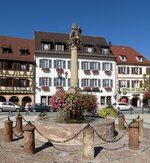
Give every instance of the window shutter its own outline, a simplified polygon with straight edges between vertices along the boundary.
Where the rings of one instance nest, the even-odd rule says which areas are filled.
[[[127,74],[130,74],[130,69],[131,68],[127,67]]]
[[[54,68],[57,68],[57,62],[58,61],[54,60]]]
[[[114,64],[110,63],[110,70],[113,71],[113,65]]]
[[[130,88],[130,80],[127,80],[127,88]]]
[[[144,87],[143,86],[143,81],[140,81],[140,88]]]
[[[63,69],[66,69],[66,61],[63,61]]]
[[[101,66],[100,62],[98,62],[98,70],[101,70],[100,66]]]

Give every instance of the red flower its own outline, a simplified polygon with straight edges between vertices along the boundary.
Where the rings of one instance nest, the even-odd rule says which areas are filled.
[[[44,85],[40,88],[44,91],[49,91],[50,90],[49,86],[45,85]]]
[[[82,88],[84,89],[82,90],[87,91],[91,91],[91,88],[88,86],[86,86]]]
[[[105,90],[109,92],[110,91],[112,91],[112,88],[110,87],[105,87]]]
[[[84,70],[84,72],[86,75],[90,75],[90,73],[91,75],[90,70]]]
[[[42,71],[46,73],[50,72],[50,69],[48,68],[42,68]]]
[[[92,70],[93,74],[95,75],[99,75],[99,70]]]
[[[92,87],[92,91],[99,91],[99,87]]]
[[[105,70],[105,74],[109,76],[111,75],[111,71],[107,70]]]

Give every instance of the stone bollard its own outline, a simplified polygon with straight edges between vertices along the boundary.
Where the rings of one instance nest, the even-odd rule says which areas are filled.
[[[138,122],[139,126],[139,136],[143,137],[144,133],[143,128],[143,118],[142,120],[138,114],[138,118],[137,116],[136,121]]]
[[[94,130],[90,125],[86,125],[88,126],[83,130],[83,159],[89,160],[93,160],[94,158]]]
[[[125,128],[124,120],[125,122],[124,115],[121,113],[119,113],[118,118],[118,126],[119,130],[124,130]]]
[[[35,152],[35,135],[34,134],[35,126],[30,123],[32,122],[29,122],[26,126],[25,125],[23,129],[24,133],[24,149],[25,153],[30,154],[34,154]]]
[[[16,124],[15,131],[18,133],[22,133],[22,118],[23,118],[21,114],[19,113],[16,117]]]
[[[144,133],[143,128],[143,119],[139,119],[139,136],[143,137]]]
[[[136,122],[132,122],[131,124],[130,122],[129,129],[129,142],[128,146],[130,149],[137,150],[139,149],[139,124]]]
[[[13,138],[13,121],[11,121],[8,117],[8,120],[4,121],[4,126],[3,135],[3,139],[5,143],[12,142]]]

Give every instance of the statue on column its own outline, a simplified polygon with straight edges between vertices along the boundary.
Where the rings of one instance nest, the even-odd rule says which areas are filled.
[[[70,45],[77,45],[81,43],[80,34],[81,36],[82,31],[80,27],[75,23],[73,23],[72,26],[72,30],[69,36],[70,39],[69,42]]]

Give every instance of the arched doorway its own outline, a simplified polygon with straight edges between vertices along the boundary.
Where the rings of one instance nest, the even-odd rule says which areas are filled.
[[[2,96],[0,96],[0,102],[2,102],[6,101],[6,98]]]
[[[14,96],[13,96],[8,100],[16,104],[20,103],[19,102],[19,101],[18,97]]]
[[[32,100],[29,96],[25,96],[22,100],[22,106],[25,106],[27,102],[28,103],[31,103],[32,101]]]

